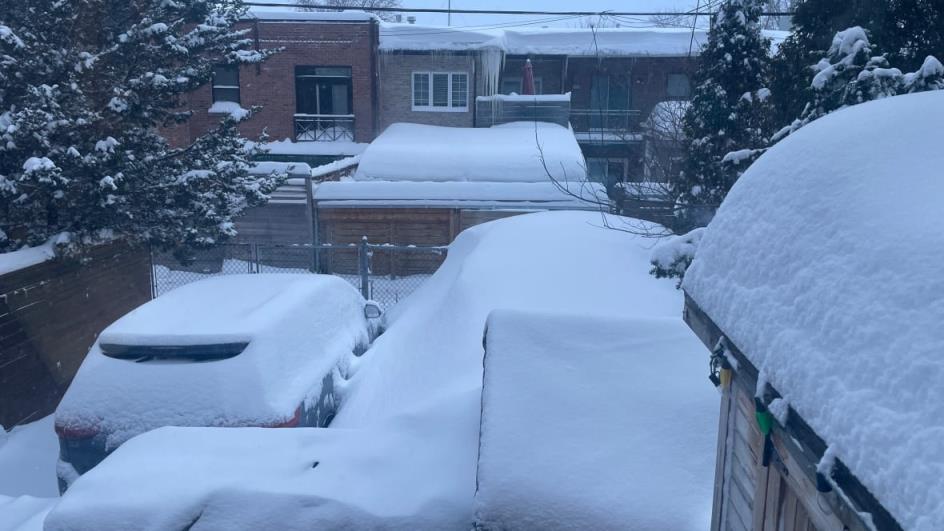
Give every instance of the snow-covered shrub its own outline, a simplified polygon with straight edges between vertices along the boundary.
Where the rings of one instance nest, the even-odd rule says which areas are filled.
[[[762,35],[759,22],[764,3],[759,0],[725,0],[721,5],[705,46],[698,57],[699,65],[694,77],[693,99],[684,121],[685,155],[680,176],[671,189],[681,230],[702,226],[722,201],[731,187],[748,165],[724,162],[725,155],[736,150],[764,148],[767,144],[770,115],[766,85],[769,62],[770,41]]]
[[[234,234],[232,218],[246,207],[262,203],[279,182],[276,175],[251,176],[248,171],[257,148],[246,148],[237,131],[237,123],[248,116],[226,117],[217,127],[182,149],[171,148],[157,130],[187,121],[190,113],[181,111],[182,96],[211,80],[214,64],[260,63],[273,52],[253,50],[251,38],[233,26],[246,11],[239,0],[208,2],[200,0],[100,0],[56,2],[24,0],[0,4],[0,252],[43,243],[53,234],[72,233],[70,252],[102,239],[121,238],[131,242],[150,242],[166,246],[206,246]]]
[[[686,271],[694,258],[705,229],[701,227],[693,230],[686,234],[671,237],[654,248],[650,260],[652,267],[649,273],[658,278],[678,278],[677,287],[680,287]]]

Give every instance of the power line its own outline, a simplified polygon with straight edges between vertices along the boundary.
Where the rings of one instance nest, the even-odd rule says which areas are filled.
[[[607,16],[611,15],[622,16],[676,16],[713,15],[713,12],[699,11],[677,12],[627,12],[606,10],[602,11],[554,11],[532,10],[492,10],[470,9],[422,8],[382,7],[365,8],[361,6],[305,4],[287,3],[244,2],[244,5],[254,7],[302,7],[306,9],[322,9],[334,11],[349,10],[401,13],[425,13],[490,15],[529,15],[552,16],[572,16],[576,17],[591,16]],[[763,12],[761,16],[792,16],[794,12]]]

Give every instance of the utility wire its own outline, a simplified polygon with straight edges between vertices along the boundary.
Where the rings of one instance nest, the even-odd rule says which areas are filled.
[[[448,14],[450,11],[455,14],[510,15],[575,16],[573,17],[614,15],[621,16],[677,16],[710,15],[714,13],[705,11],[671,12],[629,12],[603,11],[554,11],[532,10],[491,10],[469,9],[422,8],[376,7],[366,8],[360,6],[303,4],[289,3],[282,2],[278,3],[254,2],[244,2],[244,5],[252,7],[302,7],[306,9],[323,9],[333,11],[349,10],[402,13],[441,13]],[[761,16],[792,16],[794,12],[764,12]]]

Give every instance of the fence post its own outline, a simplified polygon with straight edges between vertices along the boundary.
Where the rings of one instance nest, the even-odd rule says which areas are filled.
[[[358,251],[358,266],[361,283],[361,294],[366,299],[370,299],[369,288],[369,271],[370,261],[368,253],[369,253],[368,240],[366,236],[362,236]]]

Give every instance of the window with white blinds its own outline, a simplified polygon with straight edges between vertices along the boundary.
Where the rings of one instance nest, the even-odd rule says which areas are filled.
[[[469,91],[468,74],[457,72],[414,72],[412,83],[412,110],[417,111],[463,112],[468,110]]]

